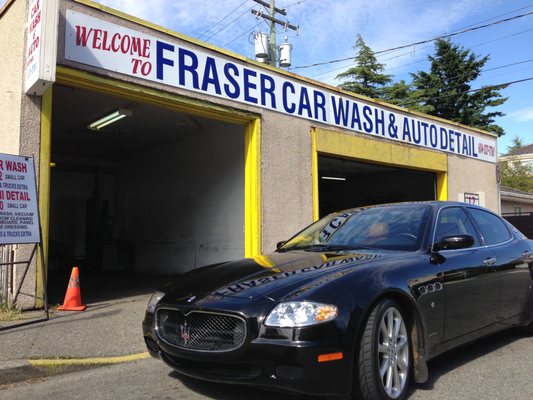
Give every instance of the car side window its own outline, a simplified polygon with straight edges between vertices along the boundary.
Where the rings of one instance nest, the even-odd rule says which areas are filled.
[[[502,220],[498,216],[480,209],[469,208],[469,211],[479,228],[484,239],[486,245],[492,245],[504,242],[511,238],[511,234]]]
[[[441,210],[438,217],[435,234],[435,242],[441,241],[443,237],[457,235],[470,235],[474,237],[474,243],[473,247],[476,247],[480,245],[477,233],[473,225],[467,215],[461,207],[449,207]]]

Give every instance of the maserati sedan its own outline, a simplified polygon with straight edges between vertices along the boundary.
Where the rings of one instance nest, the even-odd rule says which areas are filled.
[[[347,210],[324,217],[280,245],[274,253],[203,267],[182,275],[155,292],[149,302],[143,324],[145,342],[151,355],[162,360],[181,374],[210,381],[249,385],[316,396],[388,400],[406,398],[410,382],[425,382],[428,378],[427,361],[439,354],[493,332],[515,326],[533,333],[533,243],[502,218],[484,208],[456,202],[424,202],[383,205]]]

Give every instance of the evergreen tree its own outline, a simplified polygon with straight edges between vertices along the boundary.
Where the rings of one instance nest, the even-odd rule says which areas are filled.
[[[409,109],[425,113],[429,113],[432,111],[432,107],[425,104],[423,102],[421,91],[413,90],[412,84],[407,84],[403,79],[402,81],[384,87],[381,99],[389,103],[401,106],[406,105]]]
[[[436,48],[435,55],[427,57],[431,63],[431,68],[429,73],[422,71],[411,74],[413,81],[413,88],[418,92],[419,100],[416,104],[414,101],[404,103],[407,107],[416,109],[417,106],[425,106],[428,114],[482,129],[496,133],[500,136],[505,133],[502,128],[494,123],[495,118],[504,114],[498,111],[486,112],[486,108],[499,106],[507,100],[498,92],[506,86],[485,86],[476,90],[472,89],[471,83],[479,77],[485,64],[489,60],[488,56],[479,58],[470,51],[452,43],[450,40],[440,39],[435,41]]]
[[[391,82],[391,75],[381,74],[384,68],[384,64],[378,63],[374,53],[371,48],[366,45],[362,37],[358,34],[354,48],[357,52],[355,59],[355,66],[336,76],[336,79],[342,79],[346,81],[337,86],[342,89],[366,96],[372,98],[382,98],[385,85]]]

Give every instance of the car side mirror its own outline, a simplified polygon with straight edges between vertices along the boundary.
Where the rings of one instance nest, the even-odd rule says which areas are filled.
[[[475,242],[473,235],[454,235],[452,236],[447,236],[443,237],[440,241],[433,244],[433,251],[437,252],[441,250],[452,250],[468,248],[473,246]]]
[[[278,249],[284,245],[287,241],[285,240],[283,241],[281,241],[276,244],[276,249]]]

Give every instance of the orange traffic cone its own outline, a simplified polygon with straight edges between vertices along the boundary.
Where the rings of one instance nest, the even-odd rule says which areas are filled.
[[[78,268],[76,265],[72,270],[63,305],[59,306],[57,310],[70,311],[82,311],[86,309],[86,305],[83,305],[81,301],[81,295],[79,279],[79,273]]]

